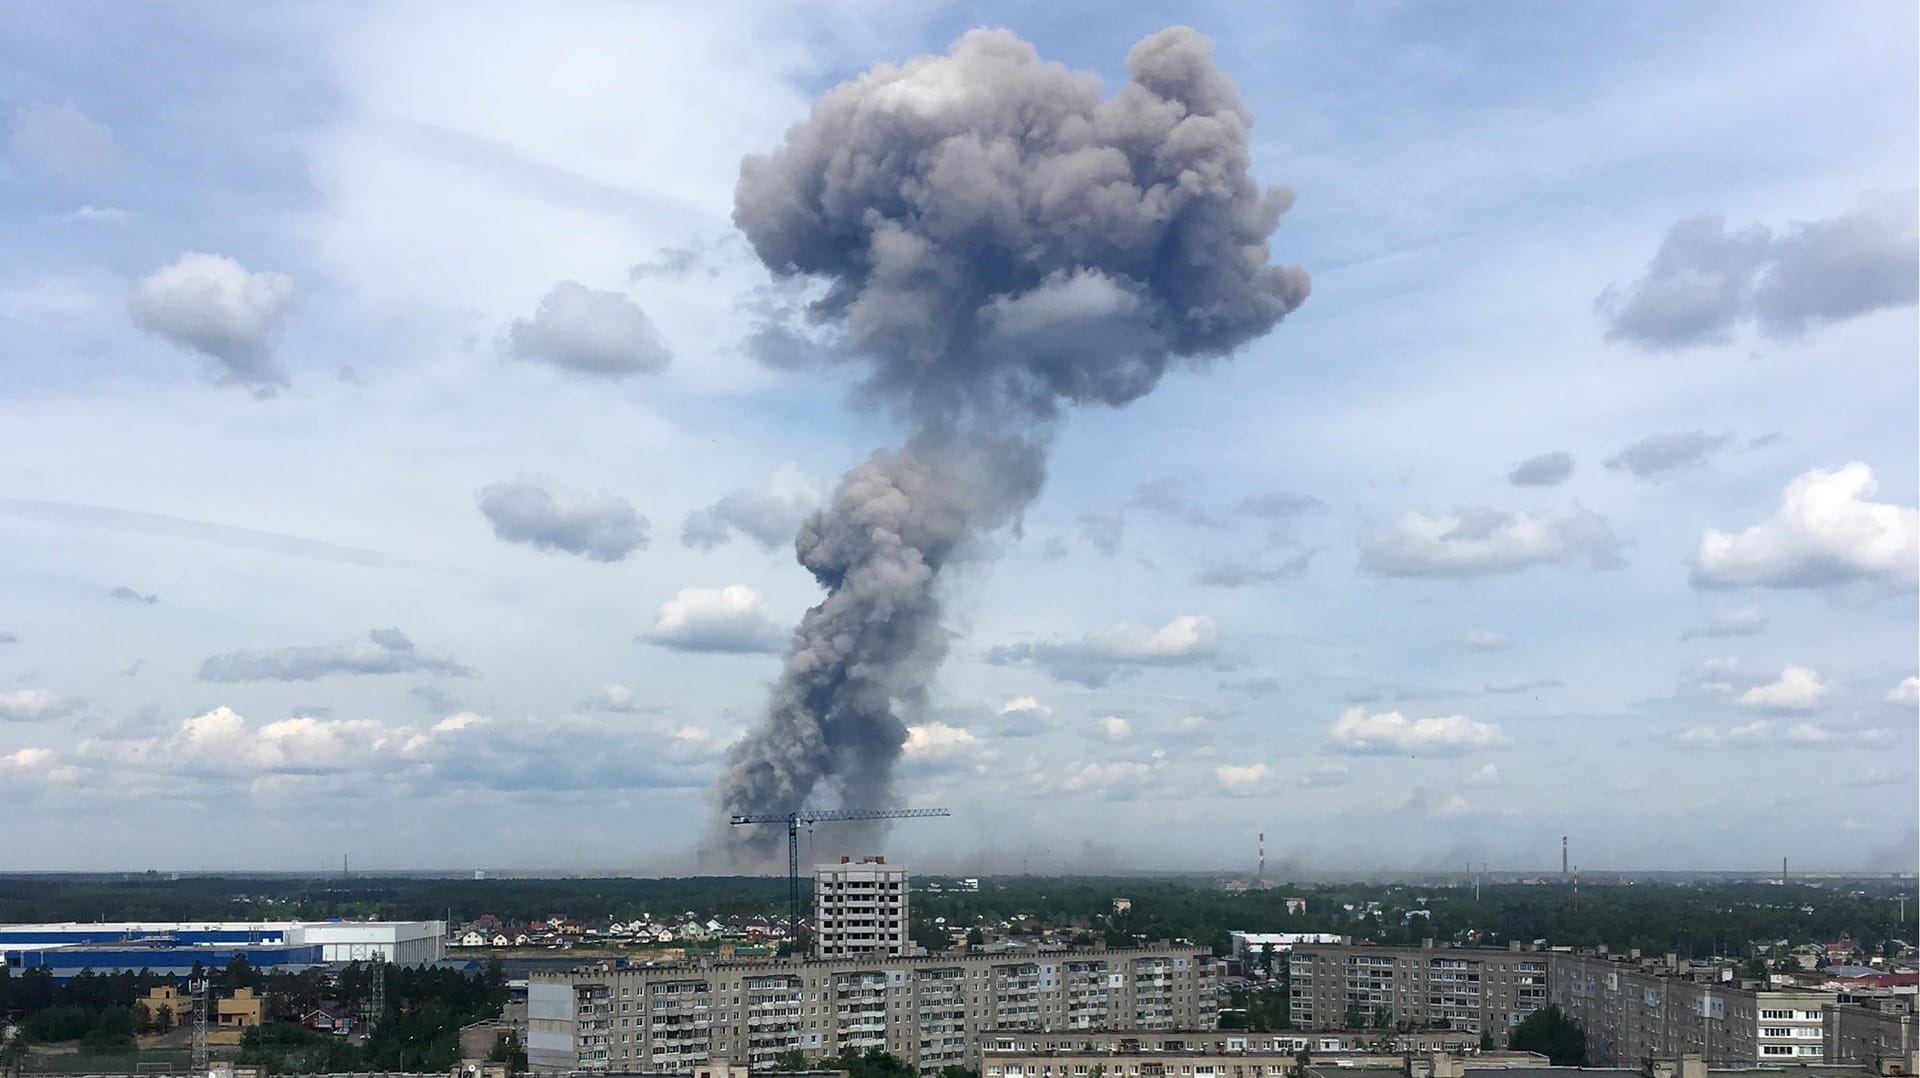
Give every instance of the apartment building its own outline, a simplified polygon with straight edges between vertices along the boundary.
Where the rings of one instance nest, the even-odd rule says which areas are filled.
[[[1920,1075],[1920,1026],[1916,1025],[1915,1000],[1909,996],[1904,998],[1885,997],[1833,1002],[1826,1007],[1826,1063],[1859,1065],[1880,1074]]]
[[[1331,1030],[1351,1025],[1354,1018],[1369,1026],[1384,1021],[1395,1027],[1426,1028],[1439,1026],[1476,1033],[1490,1031],[1500,1040],[1529,1013],[1548,1005],[1548,955],[1514,946],[1504,950],[1434,946],[1430,940],[1420,947],[1389,947],[1295,943],[1289,958],[1291,1023],[1298,1030]]]
[[[896,958],[869,956],[793,961],[635,967],[602,966],[530,973],[528,1050],[531,1069],[544,1073],[578,1070],[683,1070],[712,1061],[717,1051],[729,1060],[759,1066],[790,1050],[815,1058],[878,1047],[928,1070],[967,1062],[972,1041],[984,1030],[1063,1030],[1123,1027],[1151,1030],[1213,1028],[1216,1020],[1216,962],[1204,947],[1163,944],[1144,948]]]
[[[1052,1031],[988,1030],[979,1035],[977,1057],[969,1064],[988,1078],[1085,1078],[1097,1064],[1105,1075],[1182,1073],[1231,1078],[1261,1078],[1282,1073],[1300,1050],[1308,1051],[1314,1058],[1444,1053],[1466,1055],[1478,1053],[1479,1036],[1462,1031],[1426,1030],[1403,1033],[1369,1030],[1328,1032],[1217,1030],[1144,1031],[1140,1030]],[[1181,1065],[1172,1071],[1163,1070],[1170,1061]]]
[[[1694,966],[1671,955],[1643,959],[1637,951],[1625,956],[1555,952],[1551,958],[1551,1000],[1585,1029],[1589,1058],[1598,1065],[1635,1066],[1648,1059],[1696,1054],[1715,1067],[1778,1063],[1822,1063],[1826,1057],[1826,1005],[1834,1000],[1833,993],[1804,989],[1771,989],[1736,981],[1730,968]]]
[[[906,868],[887,864],[883,856],[854,861],[843,857],[840,863],[816,866],[814,877],[814,957],[823,958],[865,955],[908,956],[915,952],[909,929],[910,886]]]

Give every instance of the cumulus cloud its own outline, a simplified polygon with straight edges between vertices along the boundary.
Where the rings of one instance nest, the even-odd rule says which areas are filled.
[[[1131,623],[1121,623],[1077,641],[1029,643],[996,646],[987,653],[986,661],[996,665],[1034,665],[1058,679],[1097,689],[1115,678],[1128,676],[1143,668],[1190,665],[1207,661],[1215,656],[1217,632],[1213,620],[1203,615],[1180,615],[1158,629]]]
[[[792,546],[801,522],[822,503],[825,496],[824,483],[790,463],[779,466],[760,488],[735,490],[708,506],[691,512],[684,521],[681,532],[681,544],[705,550],[720,545],[737,534],[749,539],[768,551]]]
[[[1732,439],[1730,434],[1708,434],[1702,430],[1654,433],[1628,446],[1604,462],[1607,468],[1616,471],[1627,471],[1637,478],[1647,479],[1669,471],[1697,466]]]
[[[746,585],[735,584],[713,589],[693,587],[684,588],[660,607],[655,623],[644,637],[648,642],[677,651],[739,654],[780,652],[790,635],[772,621],[760,596]]]
[[[143,736],[88,739],[63,750],[33,749],[25,762],[49,781],[60,781],[56,773],[109,790],[174,794],[188,784],[227,793],[272,796],[318,781],[333,795],[354,790],[391,797],[448,786],[466,786],[505,792],[539,789],[561,791],[706,785],[719,750],[708,732],[695,727],[538,718],[502,722],[466,711],[423,725],[395,724],[370,719],[300,716],[259,725],[224,705]],[[594,744],[596,752],[578,752],[579,744]]]
[[[1866,464],[1854,463],[1833,471],[1814,469],[1796,478],[1786,487],[1780,507],[1770,517],[1739,532],[1706,531],[1694,555],[1691,581],[1696,588],[1819,588],[1857,584],[1893,591],[1912,591],[1920,571],[1920,510],[1871,500],[1878,487]]]
[[[568,553],[603,562],[617,562],[649,544],[649,522],[627,501],[604,490],[595,492],[567,488],[542,479],[523,477],[510,482],[493,482],[476,493],[477,505],[499,539],[545,551]]]
[[[908,759],[933,760],[980,754],[986,747],[971,731],[936,721],[930,721],[908,727],[903,753]]]
[[[1362,755],[1457,756],[1473,750],[1505,745],[1506,739],[1498,724],[1474,721],[1459,715],[1413,720],[1396,711],[1369,715],[1363,707],[1352,707],[1343,712],[1329,730],[1329,748],[1340,753]]]
[[[1058,785],[1067,792],[1088,792],[1110,797],[1122,797],[1137,792],[1139,786],[1155,774],[1155,765],[1139,761],[1116,760],[1091,762],[1079,761],[1069,763],[1064,769]]]
[[[1766,630],[1768,617],[1754,606],[1718,611],[1708,624],[1701,626],[1691,627],[1681,633],[1680,639],[1725,638],[1758,635]]]
[[[70,178],[85,178],[111,169],[117,158],[115,139],[109,128],[69,105],[36,104],[22,111],[15,119],[9,142],[11,155]]]
[[[1523,511],[1506,513],[1484,508],[1465,508],[1451,514],[1435,515],[1409,510],[1390,528],[1361,538],[1359,563],[1361,570],[1387,577],[1463,578],[1516,573],[1532,567],[1585,557],[1596,569],[1611,569],[1624,565],[1619,541],[1603,517],[1582,508],[1562,517],[1535,516]]]
[[[1260,792],[1269,786],[1272,778],[1272,770],[1263,762],[1247,765],[1222,765],[1215,768],[1214,772],[1217,784],[1224,792],[1237,796],[1247,796]]]
[[[557,283],[542,299],[532,319],[516,319],[508,329],[509,351],[517,359],[542,363],[582,375],[611,378],[658,373],[670,363],[670,352],[648,317],[637,304],[618,292],[593,290],[569,279]]]
[[[1226,588],[1240,588],[1257,585],[1279,583],[1294,579],[1304,574],[1317,550],[1308,548],[1278,562],[1264,564],[1228,559],[1217,560],[1202,568],[1195,578],[1196,583],[1206,586]]]
[[[1558,485],[1571,476],[1575,465],[1571,455],[1563,451],[1554,451],[1530,458],[1515,466],[1508,474],[1508,480],[1512,485],[1524,487],[1541,487]]]
[[[1464,781],[1465,786],[1480,788],[1487,788],[1499,786],[1503,780],[1497,764],[1489,762],[1472,771]]]
[[[1838,730],[1820,723],[1808,721],[1785,723],[1771,719],[1759,719],[1725,728],[1705,724],[1688,727],[1679,733],[1677,739],[1684,746],[1709,749],[1759,749],[1860,750],[1885,748],[1894,742],[1894,732],[1884,728]]]
[[[1324,788],[1342,785],[1351,780],[1351,768],[1344,764],[1335,763],[1318,766],[1302,774],[1297,783],[1304,788]]]
[[[1471,629],[1462,633],[1457,642],[1460,647],[1470,650],[1485,652],[1497,652],[1505,650],[1509,643],[1507,636],[1495,631],[1482,629]]]
[[[18,689],[0,693],[0,722],[27,723],[49,721],[69,716],[84,706],[85,700],[66,697],[44,689]]]
[[[1767,337],[1796,337],[1811,328],[1877,310],[1914,304],[1920,286],[1915,253],[1920,250],[1920,223],[1911,193],[1870,195],[1839,216],[1797,224],[1778,235],[1761,226],[1730,232],[1724,218],[1708,213],[1675,223],[1645,273],[1627,289],[1607,288],[1595,305],[1607,322],[1607,339],[1627,341],[1654,351],[1729,341],[1736,326],[1750,321]]]
[[[662,711],[662,705],[647,702],[639,691],[630,686],[620,683],[610,683],[581,702],[582,710],[629,714]]]
[[[138,283],[128,306],[134,325],[180,348],[210,359],[215,382],[244,386],[265,397],[290,384],[274,357],[274,342],[293,292],[292,278],[277,272],[252,272],[233,258],[190,250]]]
[[[1889,691],[1886,698],[1889,703],[1909,707],[1920,706],[1920,676],[1911,676],[1906,678]]]
[[[302,646],[257,650],[243,650],[208,657],[197,672],[201,680],[217,682],[270,681],[308,681],[336,675],[378,675],[422,673],[468,676],[472,671],[453,660],[420,652],[405,634],[397,629],[370,630],[366,640],[337,645]]]
[[[1106,740],[1117,742],[1123,742],[1129,739],[1132,733],[1131,723],[1125,718],[1109,715],[1096,720],[1094,727],[1098,735]]]
[[[149,605],[156,604],[160,601],[158,595],[153,593],[142,593],[126,585],[117,585],[108,591],[108,597],[119,600]]]
[[[1781,672],[1779,678],[1770,683],[1754,686],[1743,693],[1737,700],[1743,705],[1768,709],[1804,711],[1816,708],[1827,693],[1827,686],[1816,671],[1804,666],[1788,665]]]

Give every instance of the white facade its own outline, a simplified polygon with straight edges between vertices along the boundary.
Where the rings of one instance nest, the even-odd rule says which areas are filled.
[[[815,958],[867,955],[906,957],[915,953],[909,930],[909,879],[906,867],[886,864],[883,857],[816,866],[814,894]]]
[[[1275,954],[1284,954],[1291,951],[1296,944],[1339,944],[1345,938],[1336,934],[1316,933],[1265,933],[1234,931],[1230,933],[1233,960],[1244,963],[1250,956],[1257,959],[1267,947],[1271,947]]]
[[[333,962],[367,961],[382,958],[393,964],[410,966],[434,963],[444,959],[445,922],[439,921],[405,922],[344,922],[294,923],[291,927],[301,943],[321,945],[323,960]]]

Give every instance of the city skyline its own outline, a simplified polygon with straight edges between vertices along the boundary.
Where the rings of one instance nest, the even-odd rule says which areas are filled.
[[[860,398],[794,284],[773,279],[733,222],[741,158],[772,153],[824,94],[876,66],[948,53],[971,28],[1000,26],[1114,94],[1134,44],[1176,23],[1203,34],[1252,115],[1250,174],[1295,194],[1271,239],[1270,264],[1311,274],[1312,297],[1230,357],[1170,371],[1150,397],[1062,415],[1037,497],[968,544],[939,592],[946,659],[908,713],[894,792],[955,815],[876,839],[820,828],[813,858],[885,854],[925,872],[1251,869],[1262,832],[1272,878],[1363,871],[1558,870],[1562,834],[1583,870],[1914,871],[1920,856],[1917,426],[1915,13],[1895,4],[1861,5],[1844,21],[1793,4],[1470,11],[1128,5],[1090,21],[1061,9],[833,5],[815,9],[602,7],[299,9],[38,7],[1,28],[0,229],[0,801],[12,869],[311,869],[338,864],[685,874],[716,820],[727,749],[761,723],[794,626],[822,592],[794,559],[794,534],[845,474],[914,426]],[[192,819],[191,828],[127,828],[143,816]]]

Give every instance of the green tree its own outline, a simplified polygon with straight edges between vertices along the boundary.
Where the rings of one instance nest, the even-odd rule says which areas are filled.
[[[1584,1066],[1587,1060],[1586,1035],[1577,1022],[1563,1013],[1556,1005],[1531,1013],[1514,1031],[1509,1044],[1514,1050],[1534,1052],[1545,1055],[1553,1066]]]
[[[528,1069],[527,1052],[515,1033],[510,1032],[507,1036],[498,1040],[487,1058],[493,1062],[503,1062],[508,1064],[510,1073],[518,1074],[525,1073]]]
[[[1343,1015],[1343,1028],[1350,1030],[1363,1029],[1367,1027],[1367,1015],[1358,1002],[1349,1002]]]
[[[1488,1052],[1496,1050],[1496,1043],[1490,1031],[1482,1031],[1479,1043],[1479,1050],[1483,1052]]]
[[[1311,1058],[1307,1047],[1303,1044],[1295,1053],[1293,1064],[1289,1067],[1287,1072],[1288,1078],[1306,1078],[1311,1064]]]
[[[175,1023],[175,1016],[170,1005],[162,1004],[158,1009],[153,1018],[154,1029],[157,1033],[164,1034],[172,1030]]]

